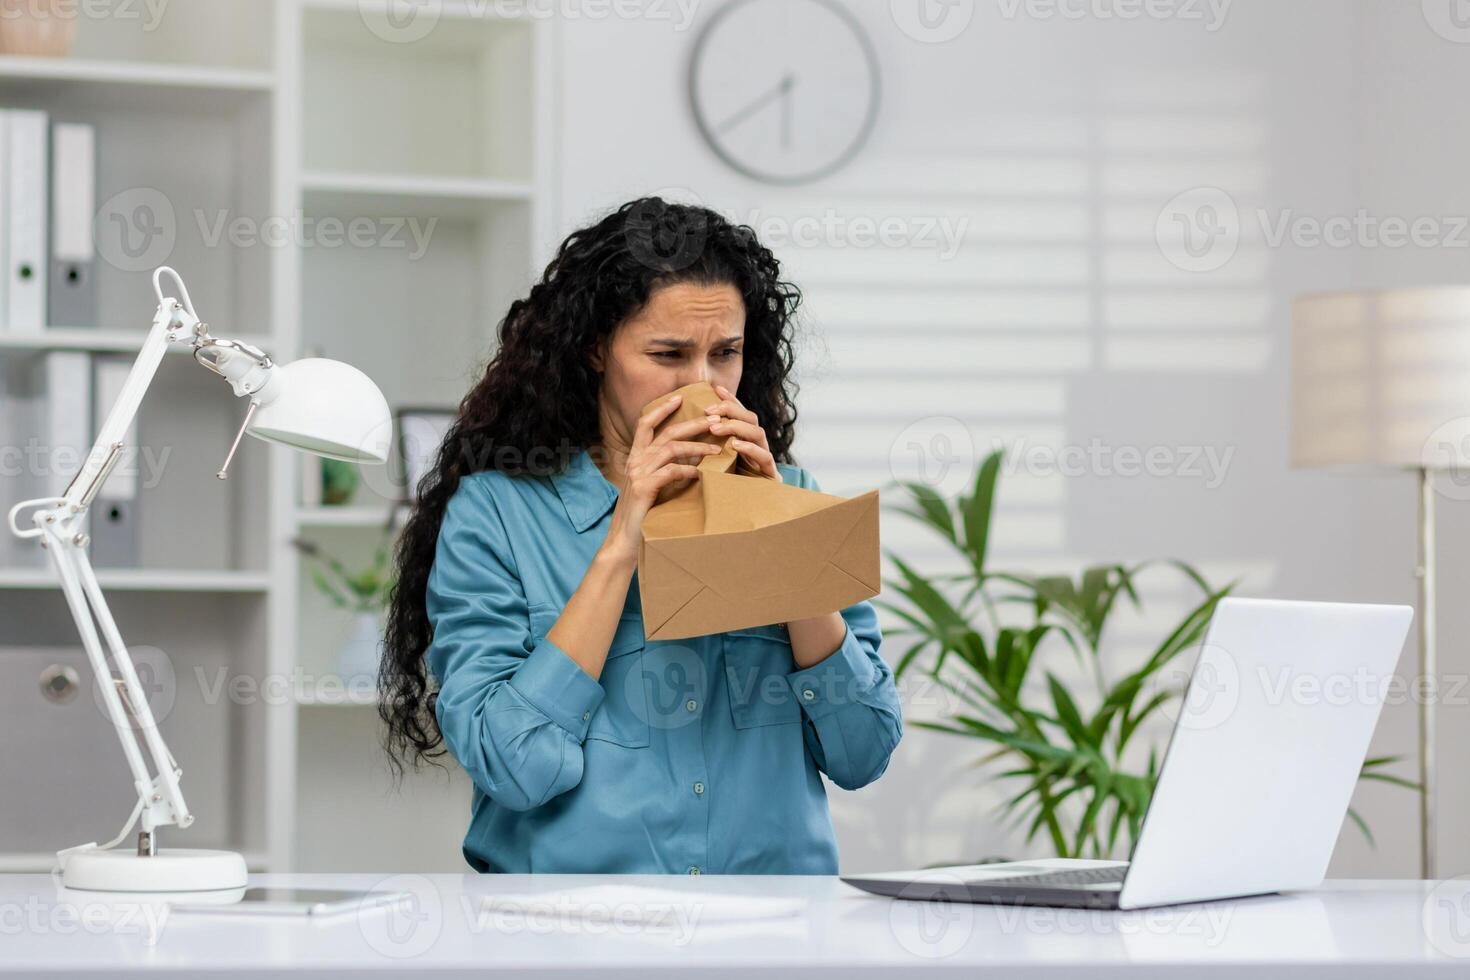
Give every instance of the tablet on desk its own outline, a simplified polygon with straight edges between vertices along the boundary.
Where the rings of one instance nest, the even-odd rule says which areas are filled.
[[[171,911],[284,915],[291,916],[326,916],[392,904],[410,897],[409,892],[399,891],[374,892],[326,889],[310,889],[283,887],[248,887],[239,901],[223,904],[211,904],[188,901],[170,903]]]

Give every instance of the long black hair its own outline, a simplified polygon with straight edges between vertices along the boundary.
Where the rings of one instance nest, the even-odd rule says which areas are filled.
[[[599,445],[598,402],[601,380],[591,361],[600,341],[642,308],[657,288],[680,282],[736,287],[746,312],[742,377],[735,397],[758,416],[775,460],[789,463],[796,422],[793,335],[800,290],[781,279],[779,263],[748,226],[733,224],[713,210],[650,197],[631,201],[566,238],[527,297],[513,301],[498,328],[498,345],[481,378],[465,396],[428,472],[417,485],[417,500],[395,547],[396,583],[391,593],[379,678],[380,715],[385,724],[384,746],[398,773],[444,754],[434,707],[436,697],[424,658],[433,634],[424,596],[446,507],[463,477],[487,468],[527,477],[547,476],[563,468],[579,450]]]

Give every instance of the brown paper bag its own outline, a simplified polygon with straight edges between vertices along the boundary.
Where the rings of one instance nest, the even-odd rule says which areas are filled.
[[[876,595],[880,592],[879,527],[879,492],[875,489],[850,499],[783,484],[750,469],[733,445],[733,438],[706,433],[694,440],[722,444],[723,451],[700,460],[698,478],[682,487],[666,487],[644,519],[638,564],[639,590],[647,640],[684,638],[823,615]],[[704,416],[705,407],[721,399],[710,384],[701,381],[663,396],[643,407],[644,414],[676,394],[684,396],[681,405],[660,427]]]

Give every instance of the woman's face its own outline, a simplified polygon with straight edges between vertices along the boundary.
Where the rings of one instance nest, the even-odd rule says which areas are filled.
[[[745,313],[742,297],[732,284],[709,286],[678,282],[655,290],[643,308],[618,327],[594,360],[594,366],[603,371],[602,410],[622,427],[621,435],[631,441],[642,407],[660,396],[688,384],[704,380],[737,392],[742,372]]]

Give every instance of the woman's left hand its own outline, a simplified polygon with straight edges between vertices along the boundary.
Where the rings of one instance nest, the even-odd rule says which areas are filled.
[[[707,407],[707,415],[718,420],[713,423],[710,431],[721,438],[735,436],[734,447],[751,468],[768,478],[784,483],[768,445],[767,438],[754,413],[743,406],[728,389],[721,385],[714,385],[722,400]]]

